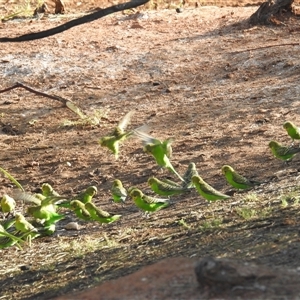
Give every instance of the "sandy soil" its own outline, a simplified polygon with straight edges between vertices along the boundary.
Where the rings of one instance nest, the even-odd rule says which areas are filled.
[[[96,185],[99,191],[94,202],[110,212],[122,214],[121,221],[105,226],[79,220],[69,211],[65,210],[66,218],[58,224],[56,234],[34,240],[31,248],[26,247],[21,251],[13,247],[1,250],[0,273],[1,299],[47,299],[67,292],[81,290],[107,280],[131,273],[141,267],[166,257],[181,256],[199,258],[208,254],[219,257],[235,257],[277,267],[285,266],[294,269],[299,268],[300,258],[298,197],[299,156],[287,165],[274,158],[268,148],[268,141],[275,140],[288,145],[292,142],[282,127],[283,121],[290,120],[299,125],[299,53],[299,19],[287,20],[284,27],[249,27],[246,20],[258,7],[236,8],[201,7],[197,9],[188,8],[177,14],[174,10],[142,11],[131,14],[115,14],[46,39],[22,43],[5,43],[0,46],[0,90],[19,82],[41,91],[73,100],[89,116],[99,109],[103,117],[98,126],[64,126],[66,120],[78,121],[78,117],[60,103],[19,89],[1,94],[1,165],[20,181],[27,191],[37,192],[43,182],[49,182],[60,194],[71,197],[90,185]],[[111,202],[110,187],[115,178],[121,179],[127,188],[134,185],[148,191],[147,180],[151,175],[177,179],[165,170],[158,170],[153,158],[144,153],[140,140],[130,139],[123,144],[119,160],[98,144],[99,138],[110,133],[124,114],[131,110],[135,111],[129,129],[148,123],[152,135],[161,139],[174,137],[172,163],[180,174],[184,173],[189,162],[194,162],[203,178],[217,189],[233,196],[227,201],[209,204],[194,191],[183,196],[173,197],[174,205],[147,218],[143,217],[129,198],[124,207]],[[63,23],[71,17],[48,16],[38,20],[18,19],[0,24],[0,36],[13,36],[46,29]],[[239,172],[264,183],[252,191],[235,192],[227,184],[221,173],[221,166],[229,163]],[[1,192],[10,193],[13,187],[7,178],[1,178]],[[66,231],[63,226],[71,221],[80,223],[80,231]],[[18,203],[17,211],[25,212],[27,204]]]

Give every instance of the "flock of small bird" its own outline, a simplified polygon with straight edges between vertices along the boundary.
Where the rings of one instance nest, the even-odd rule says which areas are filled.
[[[121,215],[110,214],[94,204],[93,198],[97,193],[97,187],[90,186],[80,193],[70,199],[57,193],[49,183],[43,183],[41,187],[41,193],[32,194],[19,190],[14,191],[12,197],[6,194],[1,198],[0,205],[4,220],[0,223],[0,249],[15,245],[22,250],[22,243],[26,242],[31,246],[31,240],[39,236],[52,235],[56,229],[56,224],[66,216],[62,213],[65,209],[71,210],[80,219],[86,221],[95,221],[101,224],[114,222],[120,219]],[[172,165],[170,160],[172,153],[172,138],[162,141],[147,134],[148,127],[144,125],[131,131],[125,131],[133,112],[128,112],[111,134],[98,140],[100,145],[109,149],[118,160],[120,143],[132,136],[142,139],[145,152],[153,157],[159,166],[167,169],[180,179],[180,183],[167,179],[159,179],[155,177],[150,177],[147,182],[154,193],[166,198],[160,198],[145,194],[138,188],[133,186],[126,189],[118,178],[114,180],[111,187],[112,200],[123,205],[129,195],[135,205],[147,215],[167,207],[171,204],[170,196],[182,195],[189,192],[194,188],[204,198],[209,201],[227,199],[231,197],[215,189],[199,176],[195,163],[190,163],[184,175],[180,176]],[[300,152],[300,148],[294,146],[294,140],[300,140],[300,130],[291,122],[285,122],[283,126],[293,141],[292,146],[284,146],[275,141],[270,141],[269,146],[274,156],[285,161],[291,160],[296,154]],[[236,189],[249,189],[261,183],[249,179],[239,174],[230,165],[223,165],[222,172],[227,182]],[[16,205],[18,201],[31,204],[27,209],[27,217],[19,213],[15,213]]]

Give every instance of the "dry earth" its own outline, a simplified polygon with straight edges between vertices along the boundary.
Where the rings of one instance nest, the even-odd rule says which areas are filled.
[[[44,92],[73,100],[89,115],[100,109],[103,116],[99,126],[63,126],[65,120],[77,121],[77,116],[58,102],[34,95],[22,89],[17,89],[1,94],[1,165],[19,180],[27,191],[37,192],[43,182],[49,182],[62,194],[70,197],[90,185],[97,185],[99,192],[94,201],[106,210],[123,215],[120,221],[106,226],[80,221],[80,231],[66,231],[63,226],[71,221],[78,221],[72,212],[66,211],[66,219],[58,223],[57,232],[52,236],[34,240],[31,248],[25,246],[23,251],[13,247],[1,250],[0,273],[0,299],[47,299],[70,292],[79,291],[108,280],[118,278],[167,257],[183,256],[198,259],[207,255],[236,258],[278,268],[300,269],[299,213],[299,156],[287,165],[274,158],[268,148],[268,142],[274,139],[286,144],[292,143],[281,125],[286,119],[300,124],[299,109],[300,45],[291,45],[299,42],[300,28],[298,19],[289,19],[283,27],[249,27],[246,20],[258,7],[236,8],[201,7],[197,9],[189,8],[178,14],[174,10],[144,11],[134,14],[116,14],[46,39],[17,44],[13,43],[0,44],[0,90],[9,87],[18,81]],[[111,203],[110,188],[114,178],[120,178],[126,187],[134,185],[147,191],[147,179],[151,176],[174,178],[170,173],[158,169],[152,158],[143,152],[140,141],[131,139],[124,143],[118,162],[106,149],[100,147],[96,140],[110,132],[124,114],[132,109],[136,111],[129,128],[148,123],[154,136],[161,138],[174,137],[172,163],[182,175],[190,161],[195,162],[202,177],[219,190],[230,193],[232,197],[229,201],[208,203],[195,192],[173,198],[174,206],[144,218],[129,199],[124,207]],[[49,28],[65,22],[68,17],[49,17],[38,20],[15,20],[0,24],[0,36],[13,36]],[[219,170],[223,164],[230,164],[241,173],[265,183],[251,191],[234,192],[226,183]],[[13,186],[3,177],[0,191],[9,193]],[[18,211],[25,212],[25,206],[19,202]]]

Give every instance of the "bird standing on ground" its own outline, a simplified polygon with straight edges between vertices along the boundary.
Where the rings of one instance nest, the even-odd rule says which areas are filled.
[[[291,147],[287,147],[282,145],[275,141],[270,141],[269,144],[269,146],[274,156],[282,160],[286,161],[290,161],[296,154],[300,152],[300,148]]]
[[[90,214],[85,207],[85,204],[78,200],[72,200],[70,203],[70,207],[73,212],[75,213],[78,218],[83,220],[86,221],[91,221],[92,219]]]
[[[137,207],[141,209],[146,212],[155,212],[164,208],[168,207],[170,204],[170,199],[163,199],[152,197],[145,195],[144,195],[142,191],[136,188],[134,188],[130,191],[130,195]]]
[[[36,237],[39,236],[38,230],[30,223],[28,222],[22,214],[18,213],[16,213],[15,218],[15,228],[19,231],[26,234],[26,237],[28,241],[30,248],[31,246],[31,239]]]
[[[300,140],[300,128],[293,124],[292,122],[288,121],[283,124],[283,128],[287,131],[288,134],[292,139],[294,145],[294,140],[297,139],[295,140]]]
[[[127,192],[122,183],[119,179],[115,179],[112,185],[111,190],[112,195],[113,199],[114,202],[118,203],[122,202],[124,204],[127,197]]]
[[[207,200],[210,201],[214,201],[218,200],[227,199],[231,197],[218,191],[211,186],[207,183],[199,176],[193,176],[192,179],[192,181],[195,187],[199,194]]]
[[[4,214],[7,213],[6,218],[12,213],[14,212],[16,204],[15,200],[11,197],[6,194],[5,193],[1,199],[0,206],[1,204],[1,209]]]
[[[111,223],[116,221],[121,218],[121,215],[112,215],[109,213],[103,210],[99,207],[97,207],[94,203],[90,202],[89,202],[85,204],[86,211],[87,210],[90,214],[92,219],[102,224],[103,223]]]
[[[185,183],[182,184],[182,186],[189,189],[194,187],[192,182],[192,178],[193,176],[197,176],[199,175],[197,171],[195,163],[191,162],[188,166],[188,167],[184,175],[183,174],[183,178],[185,182]]]
[[[148,183],[151,188],[156,194],[166,196],[178,195],[187,192],[187,189],[180,186],[175,186],[171,184],[169,184],[154,177],[152,177],[148,179]]]
[[[238,189],[246,189],[251,188],[255,186],[260,184],[261,183],[251,180],[250,180],[243,176],[237,173],[232,167],[228,165],[224,165],[223,167],[222,165],[222,172],[226,179],[229,184]]]

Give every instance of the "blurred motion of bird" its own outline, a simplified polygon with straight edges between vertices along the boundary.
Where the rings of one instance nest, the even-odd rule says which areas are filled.
[[[170,157],[172,152],[171,143],[171,139],[168,139],[162,142],[161,141],[150,136],[138,130],[135,130],[135,135],[144,141],[144,151],[148,154],[153,156],[156,162],[159,166],[167,169],[173,173],[182,181],[184,181],[184,179],[180,176],[171,163],[169,157]]]
[[[119,151],[120,143],[124,141],[131,136],[134,132],[134,130],[125,132],[125,130],[127,127],[134,112],[135,111],[130,111],[125,115],[111,134],[111,135],[100,138],[99,143],[101,146],[106,147],[111,150],[114,155],[116,160],[119,158]]]

